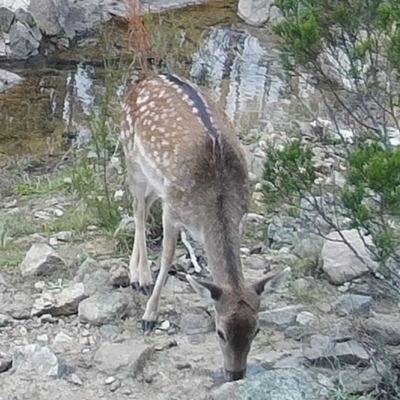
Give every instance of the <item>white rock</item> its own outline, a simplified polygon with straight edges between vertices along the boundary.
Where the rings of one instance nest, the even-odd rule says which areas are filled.
[[[304,326],[308,325],[312,325],[315,319],[315,316],[311,313],[306,311],[302,311],[297,315],[296,320],[297,323]]]
[[[258,26],[262,25],[268,22],[273,22],[278,20],[282,17],[279,9],[275,5],[273,0],[239,0],[238,9],[238,16],[244,20],[247,23],[251,25]]]
[[[160,329],[164,331],[167,331],[170,327],[171,325],[169,320],[164,320],[166,321],[163,321],[159,328]]]

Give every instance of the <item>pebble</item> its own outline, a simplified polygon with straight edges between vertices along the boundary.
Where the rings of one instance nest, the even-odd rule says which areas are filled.
[[[109,385],[113,383],[114,381],[115,383],[115,378],[112,376],[110,376],[106,378],[105,383],[107,385]]]
[[[166,321],[163,321],[159,328],[160,330],[165,331],[169,330],[171,325],[169,320],[164,320]]]
[[[111,392],[113,392],[117,390],[117,389],[121,387],[121,382],[119,380],[115,380],[114,382],[109,385],[109,388]]]

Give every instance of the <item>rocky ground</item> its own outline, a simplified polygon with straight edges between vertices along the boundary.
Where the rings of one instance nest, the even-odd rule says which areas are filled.
[[[141,331],[141,317],[147,297],[131,290],[127,267],[128,253],[116,257],[112,239],[90,224],[83,235],[78,218],[65,223],[70,216],[78,213],[82,202],[74,196],[60,192],[28,194],[10,189],[0,205],[2,220],[12,221],[28,234],[9,239],[7,231],[0,232],[1,263],[0,280],[0,399],[31,399],[33,394],[38,399],[69,399],[73,396],[83,399],[107,398],[158,399],[274,399],[332,399],[335,392],[360,394],[379,391],[385,380],[396,378],[396,355],[400,349],[400,319],[397,306],[378,291],[378,279],[369,273],[372,269],[358,263],[346,245],[307,234],[299,217],[275,217],[267,219],[261,214],[249,214],[242,252],[247,280],[256,280],[267,271],[288,265],[292,266],[292,275],[285,289],[264,301],[260,316],[261,330],[252,347],[248,378],[241,382],[223,384],[221,369],[222,359],[214,331],[213,310],[201,302],[184,279],[185,269],[194,272],[184,247],[179,248],[175,265],[164,290],[158,327],[152,335],[144,336]],[[349,241],[368,257],[358,236],[350,229],[343,232]],[[151,254],[155,275],[158,268],[159,248],[154,248]],[[248,148],[253,167],[252,178],[257,179],[254,149]],[[260,198],[256,189],[254,200]]]

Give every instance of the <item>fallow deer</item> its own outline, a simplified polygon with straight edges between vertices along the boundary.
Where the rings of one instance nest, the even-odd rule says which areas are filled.
[[[188,275],[188,280],[197,293],[210,299],[215,304],[216,318],[216,330],[223,355],[225,376],[227,380],[237,380],[245,376],[248,355],[251,344],[258,331],[258,315],[262,294],[273,292],[285,279],[290,268],[252,284],[247,284],[244,279],[240,254],[240,223],[248,208],[249,190],[246,162],[239,142],[227,117],[208,96],[188,80],[172,75],[151,75],[134,84],[128,91],[123,104],[124,115],[121,138],[126,160],[128,184],[134,198],[135,237],[130,264],[130,276],[132,287],[143,291],[150,296],[143,317],[143,330],[152,331],[156,323],[161,291],[174,257],[178,230],[185,227],[193,237],[204,245],[213,281],[199,281]],[[153,202],[158,198],[162,199],[163,245],[161,259],[161,268],[153,290],[146,248],[145,221]]]

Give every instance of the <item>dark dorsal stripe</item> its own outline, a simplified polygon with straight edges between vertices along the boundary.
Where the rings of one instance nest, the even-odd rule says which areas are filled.
[[[173,75],[167,74],[165,76],[167,80],[176,85],[184,92],[193,103],[195,108],[198,110],[199,116],[203,124],[209,133],[219,142],[220,137],[220,133],[217,127],[212,123],[210,114],[205,103],[196,90],[192,86],[185,82],[180,80],[179,78]]]

